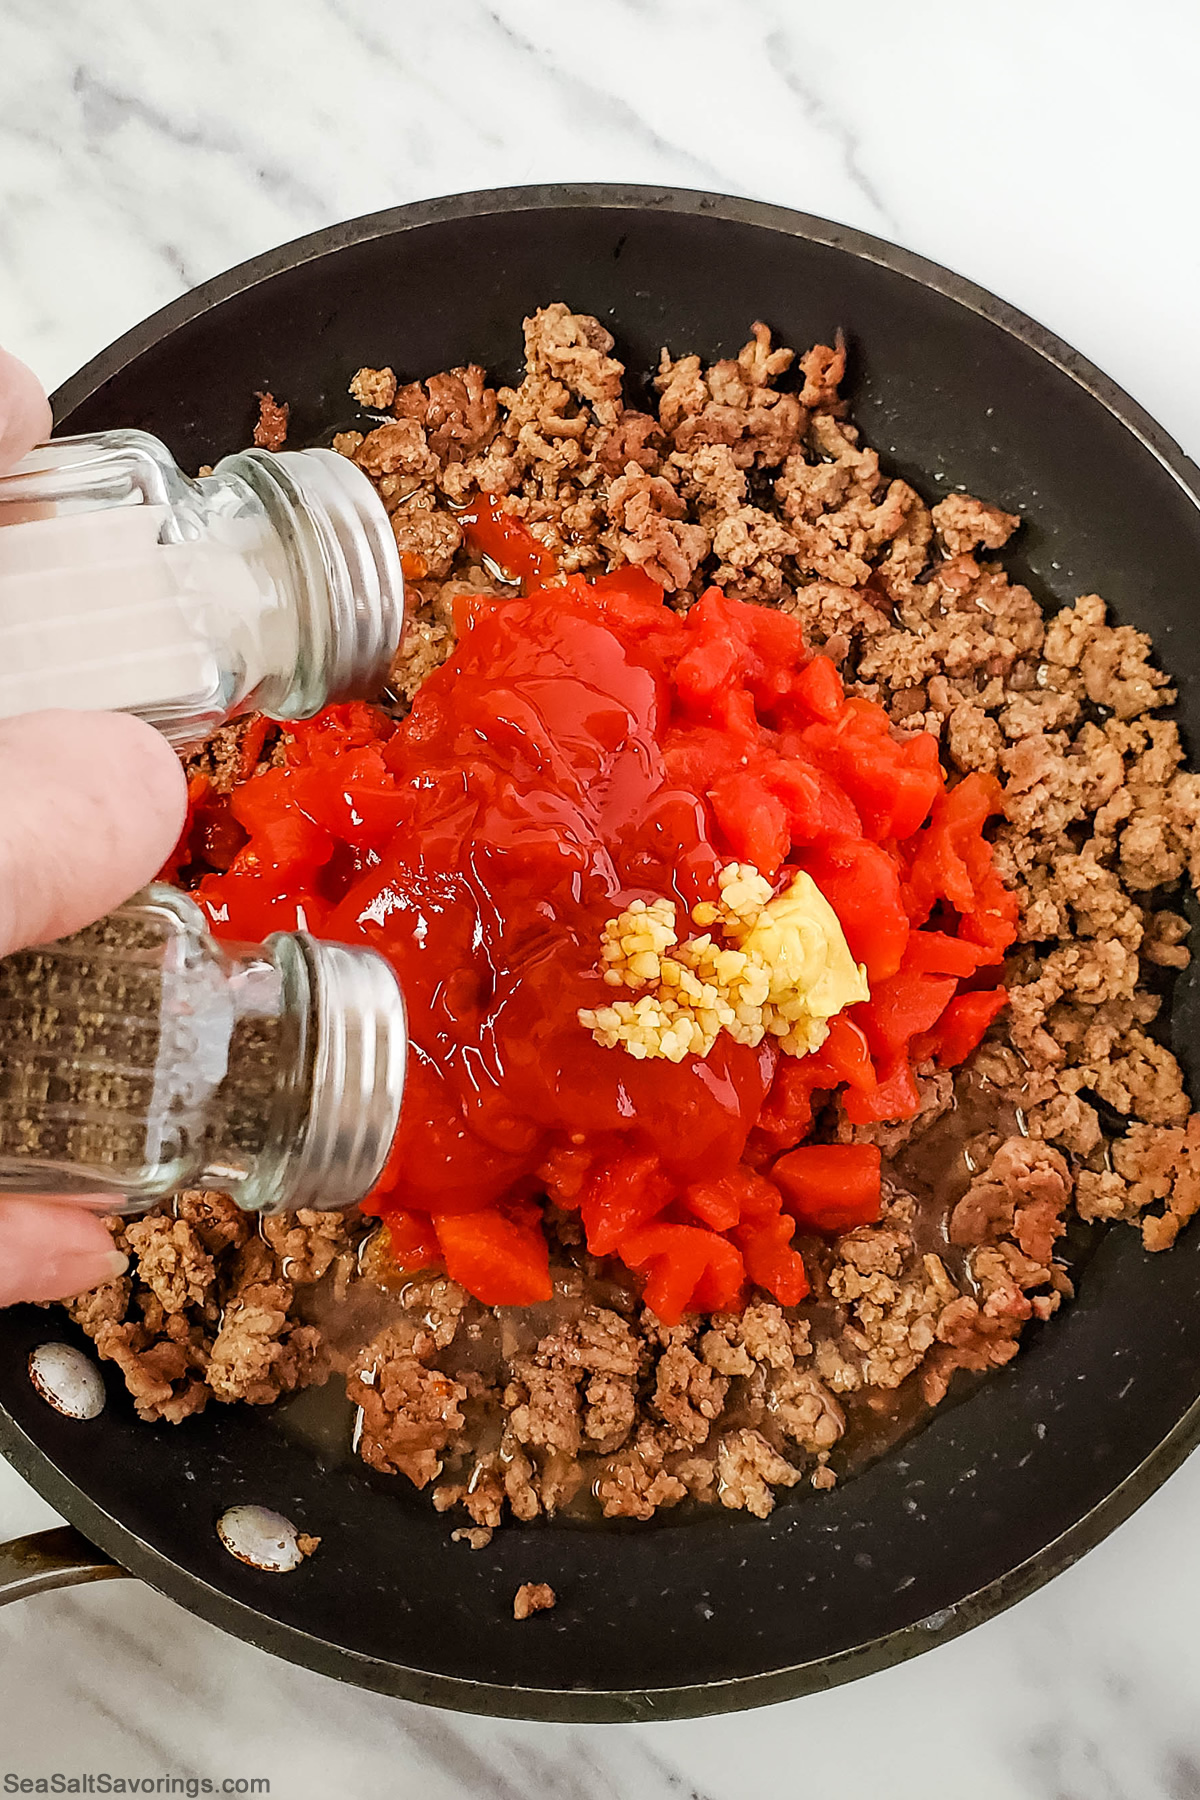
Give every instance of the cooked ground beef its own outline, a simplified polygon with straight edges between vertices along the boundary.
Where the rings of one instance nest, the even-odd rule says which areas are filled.
[[[259,403],[259,414],[254,428],[253,439],[255,446],[274,451],[282,450],[287,438],[290,408],[287,403],[278,403],[270,392],[262,392],[257,395]]]
[[[1018,516],[960,493],[929,506],[908,483],[888,477],[845,414],[843,343],[793,355],[759,323],[736,359],[661,354],[652,412],[627,407],[611,334],[596,320],[554,303],[525,322],[526,373],[517,387],[493,389],[474,365],[401,386],[391,368],[359,370],[350,391],[376,418],[334,440],[374,481],[389,511],[416,609],[390,684],[400,710],[453,648],[453,594],[504,591],[497,572],[469,560],[455,513],[478,492],[500,496],[570,573],[638,563],[685,609],[707,585],[797,614],[810,644],[835,659],[849,685],[886,705],[898,729],[936,733],[948,772],[993,771],[1006,790],[997,861],[1021,898],[1022,930],[1007,975],[1013,1000],[966,1071],[920,1070],[921,1113],[903,1125],[856,1128],[826,1107],[825,1135],[878,1142],[885,1158],[884,1217],[829,1244],[803,1241],[814,1295],[788,1312],[758,1296],[740,1317],[694,1318],[664,1329],[629,1284],[582,1251],[576,1221],[555,1224],[555,1300],[523,1311],[489,1312],[441,1275],[391,1282],[375,1241],[356,1270],[350,1243],[366,1226],[309,1212],[254,1228],[222,1196],[186,1194],[172,1210],[112,1229],[133,1260],[130,1274],[73,1304],[72,1314],[123,1371],[143,1417],[179,1420],[211,1399],[265,1402],[338,1370],[361,1413],[361,1455],[431,1491],[435,1507],[471,1518],[453,1535],[479,1549],[507,1513],[524,1520],[587,1501],[606,1516],[645,1519],[688,1498],[764,1515],[802,1477],[825,1489],[859,1426],[938,1403],[957,1370],[981,1371],[1012,1359],[1027,1321],[1048,1318],[1073,1291],[1060,1255],[1067,1217],[1137,1223],[1148,1250],[1166,1249],[1200,1206],[1200,1135],[1176,1061],[1159,1037],[1165,976],[1189,961],[1177,890],[1200,875],[1200,777],[1186,771],[1175,725],[1162,714],[1175,697],[1143,634],[1108,622],[1103,600],[1088,595],[1049,618],[993,557],[1019,525]],[[349,1284],[392,1290],[388,1322],[355,1336],[310,1324],[313,1293],[343,1295]],[[233,781],[241,752],[236,728],[209,747],[204,764],[218,790]],[[287,412],[264,395],[258,441],[282,441]],[[550,1588],[522,1588],[515,1617],[555,1603]]]
[[[140,1417],[177,1423],[214,1399],[267,1404],[285,1394],[327,1379],[331,1363],[320,1330],[294,1316],[297,1289],[320,1278],[338,1261],[343,1282],[353,1264],[347,1225],[342,1215],[305,1212],[266,1222],[261,1234],[230,1198],[219,1193],[192,1191],[181,1194],[170,1211],[157,1211],[135,1221],[109,1220],[115,1242],[131,1256],[129,1273],[69,1304],[71,1315],[95,1343],[99,1354],[118,1363]]]
[[[536,1613],[553,1609],[557,1603],[557,1595],[552,1587],[545,1583],[525,1583],[518,1589],[513,1601],[513,1617],[518,1621],[525,1620]]]

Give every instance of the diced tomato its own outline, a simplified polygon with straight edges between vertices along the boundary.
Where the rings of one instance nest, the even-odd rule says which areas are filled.
[[[800,866],[811,876],[836,913],[855,961],[865,964],[871,987],[897,972],[909,941],[910,927],[895,861],[879,846],[861,838],[838,837],[801,855]]]
[[[537,539],[520,518],[505,509],[495,496],[483,495],[458,516],[458,522],[469,545],[479,554],[489,557],[509,579],[521,581],[531,585],[546,581],[556,573],[557,565],[553,554]]]
[[[798,758],[775,757],[762,758],[761,776],[764,786],[784,805],[790,830],[791,844],[798,846],[818,845],[835,836],[846,836],[861,842],[861,823],[850,800],[830,775]]]
[[[720,1313],[738,1310],[746,1277],[743,1255],[737,1245],[714,1233],[710,1233],[710,1243],[706,1246],[707,1256],[705,1267],[693,1291],[689,1307],[703,1313]]]
[[[976,1049],[990,1024],[1008,1002],[1007,989],[1002,986],[994,989],[967,992],[952,999],[931,1031],[913,1040],[912,1053],[915,1062],[935,1057],[940,1067],[946,1068],[958,1066]]]
[[[663,1211],[674,1197],[676,1187],[664,1174],[657,1153],[651,1150],[634,1150],[595,1172],[584,1184],[581,1195],[580,1210],[588,1247],[595,1255],[605,1255],[617,1250],[629,1233],[645,1225]]]
[[[448,1276],[488,1306],[524,1306],[551,1299],[552,1291],[547,1242],[536,1210],[530,1209],[531,1216],[513,1216],[496,1207],[467,1213],[437,1214],[432,1218]]]
[[[714,1232],[695,1227],[664,1223],[649,1225],[622,1241],[621,1258],[631,1267],[647,1270],[643,1297],[646,1304],[666,1326],[677,1324],[686,1310],[732,1310],[737,1305],[745,1272],[739,1250]]]
[[[935,739],[923,732],[901,742],[892,736],[886,713],[872,703],[856,699],[847,701],[841,717],[835,724],[817,723],[801,734],[809,753],[836,776],[860,814],[866,834],[879,842],[904,838],[916,831],[928,814],[944,782]]]
[[[878,1220],[881,1207],[881,1155],[878,1146],[865,1144],[803,1145],[779,1158],[772,1166],[771,1175],[782,1191],[785,1206],[802,1228],[823,1232],[840,1232]]]
[[[290,882],[282,882],[252,869],[233,867],[227,874],[204,876],[191,894],[205,913],[216,936],[245,943],[260,943],[277,931],[304,931],[319,937],[327,925],[331,909],[326,900],[308,888],[292,889]]]
[[[728,1175],[712,1181],[693,1184],[685,1189],[682,1196],[682,1204],[697,1220],[718,1232],[728,1231],[737,1224],[741,1215],[741,1187],[736,1175]]]
[[[980,946],[935,930],[923,929],[912,932],[907,944],[904,959],[904,968],[911,972],[968,977],[973,975],[986,958]]]
[[[956,786],[938,795],[928,825],[915,847],[906,887],[910,916],[914,924],[922,924],[939,900],[945,900],[960,913],[969,914],[976,904],[976,887],[972,875],[972,862],[980,866],[980,845],[986,852],[982,866],[991,867],[991,855],[982,834],[987,820],[1001,805],[1001,791],[996,778],[976,772],[965,776]]]
[[[297,802],[310,819],[356,850],[381,848],[390,841],[402,823],[408,802],[391,777],[379,748],[373,745],[349,750],[337,760],[321,761],[295,774]]]
[[[868,1089],[848,1089],[842,1097],[843,1109],[848,1120],[856,1124],[902,1121],[915,1116],[919,1110],[920,1100],[908,1058],[902,1052],[891,1063],[880,1066],[876,1084]]]
[[[844,701],[844,690],[841,678],[834,664],[828,657],[815,654],[793,679],[792,692],[800,701],[804,709],[812,718],[826,722],[834,722],[839,717]]]
[[[981,879],[976,881],[976,897],[972,909],[962,920],[960,930],[962,937],[979,945],[988,953],[981,961],[990,965],[998,963],[1017,936],[1019,908],[1016,894],[1005,888],[997,871],[989,868]]]
[[[775,875],[790,846],[791,832],[786,810],[781,802],[765,788],[757,777],[747,772],[724,777],[709,793],[714,814],[734,859],[751,863],[770,879]]]
[[[561,1207],[570,1209],[578,1205],[585,1182],[593,1166],[595,1157],[593,1149],[566,1143],[554,1146],[545,1160],[536,1172],[549,1197]]]
[[[877,1065],[889,1062],[906,1051],[910,1038],[931,1028],[941,1015],[958,985],[953,977],[933,976],[901,967],[897,974],[873,987],[870,1001],[853,1008],[854,1019],[862,1028]]]
[[[272,722],[263,713],[252,717],[243,731],[238,748],[238,781],[245,781],[255,772],[268,735],[273,727]]]
[[[874,1067],[864,1031],[844,1012],[832,1018],[824,1045],[804,1058],[780,1058],[770,1091],[760,1110],[756,1129],[773,1140],[776,1146],[800,1142],[812,1125],[812,1095],[819,1091],[832,1091],[845,1083],[862,1090],[873,1090],[876,1084]]]
[[[431,1220],[426,1216],[398,1208],[387,1213],[382,1224],[388,1258],[401,1273],[413,1273],[442,1264],[442,1250]]]
[[[769,1292],[782,1305],[795,1305],[807,1295],[810,1286],[802,1256],[790,1244],[796,1228],[796,1219],[780,1210],[772,1215],[749,1220],[731,1234],[742,1253],[747,1280]]]

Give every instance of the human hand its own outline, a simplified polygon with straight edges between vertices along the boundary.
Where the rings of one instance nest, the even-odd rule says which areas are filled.
[[[154,877],[178,839],[186,811],[186,784],[180,763],[165,739],[148,724],[128,714],[45,711],[0,721],[0,954],[67,935],[102,916]],[[115,1249],[99,1215],[112,1209],[112,1197],[0,1195],[0,1304],[67,1298],[120,1275],[128,1260]],[[0,349],[0,470],[10,465],[50,431],[51,409],[34,376],[25,366]]]

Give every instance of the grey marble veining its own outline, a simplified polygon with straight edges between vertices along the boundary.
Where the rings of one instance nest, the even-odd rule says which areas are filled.
[[[54,384],[121,331],[196,282],[252,254],[339,218],[428,195],[528,181],[599,179],[721,188],[825,214],[900,241],[970,275],[1038,316],[1105,367],[1193,451],[1200,451],[1200,371],[1192,346],[1200,257],[1195,218],[1197,13],[1173,0],[1127,5],[1038,0],[861,0],[851,9],[772,0],[464,0],[217,0],[191,12],[138,0],[102,8],[83,0],[0,0],[0,337]],[[268,1774],[274,1795],[579,1800],[757,1800],[766,1793],[876,1800],[1194,1800],[1200,1793],[1195,1617],[1200,1600],[1200,1463],[1192,1463],[1109,1542],[1045,1591],[963,1640],[857,1686],[743,1718],[595,1729],[498,1724],[437,1714],[340,1687],[229,1640],[133,1582],[38,1599],[0,1612],[0,1776],[107,1768],[120,1773]],[[0,1533],[31,1529],[53,1516],[8,1467],[0,1464]]]

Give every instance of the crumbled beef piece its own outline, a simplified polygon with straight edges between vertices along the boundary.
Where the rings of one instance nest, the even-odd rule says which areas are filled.
[[[613,1453],[627,1439],[635,1424],[638,1410],[636,1389],[632,1380],[612,1375],[596,1375],[591,1378],[585,1389],[586,1410],[584,1416],[584,1434],[590,1448],[602,1455]]]
[[[554,303],[541,309],[525,322],[526,365],[530,372],[546,371],[578,398],[591,403],[600,418],[608,408],[614,415],[622,396],[623,365],[609,354],[614,342],[612,335],[591,316],[573,314],[563,303]]]
[[[1161,910],[1146,915],[1140,952],[1143,957],[1160,966],[1180,969],[1188,966],[1192,956],[1185,942],[1190,928],[1184,916],[1168,910]]]
[[[437,472],[437,459],[428,443],[424,428],[418,420],[407,417],[380,425],[365,436],[354,451],[354,460],[377,484],[385,505],[391,511]]]
[[[130,1255],[137,1258],[139,1280],[145,1283],[158,1298],[166,1312],[183,1312],[188,1306],[202,1303],[211,1290],[215,1276],[213,1261],[198,1236],[185,1221],[159,1215],[151,1215],[129,1222],[125,1232]]]
[[[391,524],[406,579],[441,581],[449,575],[462,542],[462,531],[452,513],[438,505],[428,492],[421,490],[402,498],[391,511]]]
[[[858,673],[865,682],[882,681],[892,688],[912,688],[929,683],[931,709],[946,715],[965,699],[977,698],[988,682],[1011,675],[1021,659],[1037,654],[1043,640],[1042,613],[1026,588],[1011,583],[999,565],[980,564],[966,554],[939,565],[927,582],[914,586],[899,605],[896,626],[872,637],[863,647]]]
[[[778,1370],[769,1382],[769,1412],[784,1434],[812,1455],[827,1452],[841,1437],[845,1429],[845,1414],[829,1389],[811,1370],[793,1368]]]
[[[278,403],[270,392],[259,392],[256,396],[259,402],[258,414],[253,433],[253,445],[272,451],[278,451],[283,448],[287,437],[290,407],[286,402]]]
[[[67,1302],[67,1309],[71,1317],[90,1338],[97,1339],[102,1329],[122,1323],[128,1310],[133,1288],[133,1277],[126,1274],[78,1296]],[[117,1241],[117,1234],[121,1221],[115,1218],[106,1218],[105,1222]]]
[[[1019,515],[1006,513],[996,507],[964,494],[950,494],[932,508],[931,518],[939,538],[951,557],[972,552],[979,548],[994,550],[1001,549],[1021,523]]]
[[[465,1385],[428,1365],[434,1346],[403,1327],[388,1326],[359,1353],[348,1380],[349,1397],[363,1409],[360,1454],[374,1469],[404,1473],[416,1487],[424,1487],[442,1471],[441,1453],[465,1423],[461,1405],[468,1395]]]
[[[1060,676],[1065,673],[1079,682],[1088,699],[1111,710],[1119,720],[1130,719],[1150,709],[1171,705],[1176,697],[1166,674],[1151,664],[1152,647],[1148,636],[1128,626],[1109,627],[1105,603],[1098,595],[1087,595],[1062,610],[1050,621],[1045,638],[1045,660]]]
[[[622,1450],[610,1458],[597,1479],[594,1490],[604,1517],[649,1520],[658,1508],[676,1505],[687,1496],[687,1488],[679,1478],[663,1469],[660,1453],[639,1443]]]
[[[1056,1239],[1065,1231],[1063,1215],[1072,1193],[1071,1171],[1063,1155],[1049,1145],[1031,1138],[1011,1137],[1000,1146],[987,1169],[977,1176],[950,1216],[949,1241],[965,1248],[993,1242],[1006,1235],[1015,1239],[1024,1253],[1036,1261],[1049,1263]]]
[[[801,405],[814,411],[838,414],[844,409],[838,391],[845,375],[846,359],[846,341],[839,328],[833,348],[819,343],[799,357],[799,367],[804,376],[804,384],[799,396]]]
[[[800,621],[806,642],[841,665],[860,643],[889,629],[888,618],[877,599],[870,594],[829,581],[811,580],[802,582],[780,599],[781,608],[794,614]]]
[[[365,367],[359,369],[349,383],[349,393],[364,408],[379,411],[385,411],[392,407],[397,395],[397,382],[394,370],[389,366],[380,369]]]
[[[220,728],[201,746],[189,753],[185,760],[185,768],[189,778],[200,773],[207,778],[214,794],[225,795],[251,771],[245,767],[246,754],[243,745],[247,732],[261,723],[261,715],[249,715]],[[269,763],[276,753],[280,737],[280,727],[270,722],[256,766],[260,768]]]
[[[494,1534],[492,1528],[484,1527],[468,1527],[454,1530],[450,1534],[452,1542],[465,1542],[472,1551],[478,1551],[487,1547],[491,1542]]]
[[[710,538],[702,526],[684,522],[685,505],[668,479],[651,475],[633,463],[609,488],[607,508],[612,530],[607,539],[616,559],[637,565],[672,594],[687,588],[695,571],[710,549]]]
[[[254,1226],[252,1219],[226,1194],[208,1190],[186,1190],[178,1196],[175,1205],[176,1216],[188,1225],[211,1256],[216,1257],[226,1250],[243,1248],[253,1234]]]
[[[296,1535],[297,1550],[302,1558],[311,1557],[319,1547],[322,1541],[322,1536],[301,1532]]]
[[[1184,1127],[1165,1128],[1136,1122],[1113,1146],[1114,1173],[1129,1185],[1125,1216],[1139,1219],[1146,1249],[1156,1251],[1171,1247],[1183,1225],[1200,1211],[1200,1115],[1191,1116]],[[1164,1202],[1162,1213],[1147,1214],[1145,1208]]]
[[[461,464],[488,446],[495,431],[498,414],[496,391],[487,385],[485,372],[479,365],[461,366],[429,378],[425,383],[412,383],[396,392],[394,409],[398,417],[416,419],[424,429],[429,448],[444,466]]]
[[[288,1317],[295,1293],[290,1281],[250,1281],[227,1302],[204,1374],[215,1397],[225,1401],[244,1400],[254,1404],[269,1404],[284,1394],[325,1380],[330,1370],[320,1330],[310,1325],[294,1323]]]
[[[282,1276],[295,1285],[307,1285],[320,1280],[329,1270],[337,1258],[350,1250],[350,1239],[345,1214],[303,1209],[295,1213],[263,1218],[262,1232],[280,1260]]]
[[[655,472],[660,464],[663,431],[654,416],[626,408],[621,413],[615,425],[598,436],[595,454],[596,466],[610,476],[619,476],[632,464],[646,472]]]
[[[143,1327],[133,1322],[103,1325],[94,1337],[97,1353],[104,1359],[113,1361],[120,1371],[139,1417],[149,1422],[178,1423],[203,1409],[212,1391],[199,1372],[205,1365],[204,1341],[193,1342],[191,1331],[186,1342],[169,1336],[153,1341]]]
[[[801,1471],[789,1464],[758,1431],[745,1428],[723,1434],[719,1442],[717,1456],[718,1493],[721,1504],[730,1509],[745,1509],[761,1519],[767,1517],[775,1505],[773,1487],[791,1487],[801,1479]]]
[[[539,1612],[553,1609],[557,1603],[557,1596],[554,1589],[546,1583],[525,1583],[517,1590],[513,1604],[513,1615],[515,1620],[522,1621]]]
[[[888,1389],[897,1387],[916,1369],[934,1342],[937,1322],[942,1309],[959,1295],[940,1258],[933,1254],[917,1255],[904,1215],[911,1213],[911,1202],[877,1225],[859,1227],[838,1240],[828,1282],[829,1293],[846,1310],[847,1324],[840,1337],[819,1341],[814,1352],[817,1372],[833,1392],[854,1391],[864,1385]]]
[[[512,1365],[514,1377],[505,1391],[504,1400],[514,1436],[523,1444],[576,1454],[581,1444],[580,1401],[577,1380],[573,1374],[557,1366],[541,1367],[534,1358],[519,1358]]]
[[[722,517],[713,525],[711,551],[716,560],[712,580],[741,599],[766,602],[779,600],[785,589],[787,559],[795,555],[796,544],[792,534],[769,514],[757,507],[742,506]]]
[[[791,1325],[780,1307],[770,1302],[751,1302],[740,1316],[716,1317],[698,1342],[702,1359],[719,1375],[729,1377],[751,1375],[759,1362],[773,1369],[791,1369],[796,1359],[798,1334],[801,1355],[809,1353],[807,1321]]]
[[[131,1256],[130,1274],[73,1303],[71,1313],[94,1341],[99,1355],[118,1364],[141,1417],[175,1422],[202,1408],[210,1399],[268,1404],[284,1393],[326,1379],[329,1363],[320,1331],[293,1318],[294,1285],[281,1276],[279,1262],[269,1244],[226,1195],[194,1189],[178,1196],[175,1213],[157,1209],[134,1221],[107,1220],[116,1244]],[[284,1218],[278,1225],[283,1234],[306,1227]],[[305,1215],[320,1220],[319,1233],[326,1231],[325,1215]]]
[[[728,1380],[698,1358],[692,1349],[682,1343],[672,1343],[661,1355],[657,1362],[652,1409],[664,1422],[672,1434],[675,1448],[695,1447],[704,1442],[714,1421],[720,1416],[728,1388]]]

